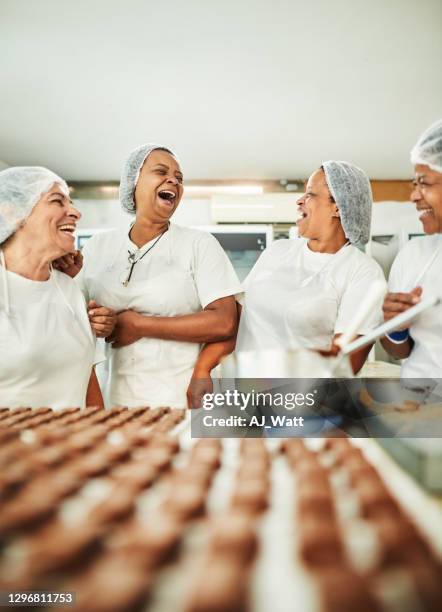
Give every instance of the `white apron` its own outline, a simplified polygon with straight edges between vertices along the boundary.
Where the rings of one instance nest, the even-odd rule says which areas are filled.
[[[62,273],[53,270],[48,281],[39,282],[30,280],[6,270],[3,253],[0,249],[1,264],[0,269],[0,353],[0,405],[6,407],[51,407],[55,409],[65,407],[84,407],[87,389],[93,365],[95,350],[95,340],[91,330],[83,297],[71,279],[62,279]],[[67,298],[61,288],[61,284],[71,287],[71,301]]]
[[[296,265],[290,257],[286,257],[275,267],[263,270],[246,289],[245,307],[242,312],[236,347],[236,351],[264,349],[291,350],[299,348],[329,349],[333,338],[335,323],[337,318],[340,299],[339,293],[328,273],[332,265],[336,266],[345,255],[345,245],[335,254],[328,258],[323,266],[316,273]]]
[[[186,407],[186,391],[201,347],[199,343],[183,342],[150,338],[143,338],[128,346],[114,349],[107,345],[107,355],[110,359],[108,380],[109,390],[109,398],[111,405],[123,405],[134,407],[143,405],[181,407]],[[132,277],[127,286],[122,285],[127,274],[121,274],[121,260],[127,261],[127,240],[119,246],[115,260],[95,271],[91,279],[86,276],[86,281],[90,289],[90,298],[117,311],[131,309],[143,315],[156,316],[173,316],[201,311],[201,306],[193,277],[190,271],[181,265],[178,257],[172,257],[170,244],[166,254],[153,251],[145,257],[163,258],[162,264],[158,267],[162,272],[147,275],[141,279]],[[163,236],[162,241],[171,240],[171,229]]]

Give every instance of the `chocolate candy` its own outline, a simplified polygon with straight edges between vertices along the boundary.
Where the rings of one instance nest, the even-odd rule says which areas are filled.
[[[213,555],[204,560],[196,582],[191,591],[186,604],[184,608],[185,612],[247,612],[248,606],[247,577],[242,566],[229,558]]]
[[[15,531],[31,528],[48,519],[55,511],[54,500],[49,490],[30,490],[24,491],[10,501],[2,505],[0,512],[0,536],[10,534]]]
[[[382,567],[386,567],[394,565],[402,565],[408,561],[416,566],[421,561],[430,560],[432,556],[427,542],[422,538],[413,524],[404,517],[392,516],[388,514],[377,516],[374,524],[377,531],[379,541],[381,562]]]
[[[317,572],[315,576],[319,589],[323,612],[381,612],[382,608],[371,593],[367,582],[348,568],[339,567],[328,567]]]
[[[65,586],[65,590],[73,590],[76,594],[76,602],[75,609],[85,612],[131,612],[139,609],[141,605],[146,599],[151,589],[152,577],[140,564],[124,555],[113,554],[104,556],[91,566],[92,567],[73,583]],[[59,610],[65,612],[65,607]]]
[[[309,485],[305,483],[297,490],[297,505],[298,515],[301,521],[304,516],[313,516],[318,519],[329,520],[333,518],[335,513],[334,504],[330,488],[326,485],[318,487],[316,482]]]
[[[248,563],[252,561],[257,553],[258,545],[258,541],[256,529],[256,522],[252,514],[241,512],[231,512],[213,520],[210,526],[209,543],[210,549],[214,556],[224,556],[232,557],[243,563]]]
[[[182,525],[179,519],[171,513],[165,512],[156,512],[146,517],[143,522],[139,520],[134,520],[121,528],[119,532],[116,532],[110,544],[111,550],[124,552],[130,558],[137,558],[140,563],[146,567],[156,567],[172,560],[177,554],[182,534]]]
[[[182,520],[189,520],[203,515],[205,511],[205,504],[206,492],[203,487],[195,483],[184,483],[174,483],[172,491],[165,504],[165,508],[177,516]]]
[[[74,530],[59,522],[53,522],[36,532],[26,540],[25,544],[27,552],[26,559],[29,570],[38,575],[72,567],[80,561],[84,562],[90,555],[99,550],[99,542],[103,532],[94,525],[85,524]]]
[[[422,608],[427,612],[440,612],[442,600],[442,568],[440,564],[432,563],[415,563],[410,565],[409,571]]]
[[[156,468],[141,461],[133,461],[131,462],[120,465],[111,472],[110,476],[117,481],[127,485],[136,491],[140,491],[152,485],[156,479],[158,472]]]
[[[388,491],[383,484],[371,480],[357,481],[357,493],[359,498],[362,514],[366,518],[375,518],[380,515],[386,514],[398,516],[400,512],[397,502]]]
[[[267,509],[268,505],[268,493],[266,483],[261,480],[251,480],[251,479],[237,484],[232,497],[232,506],[235,508],[254,513],[260,513]]]
[[[304,519],[298,532],[299,546],[299,552],[301,557],[306,564],[310,566],[339,565],[346,565],[346,560],[341,535],[335,521],[328,522],[315,520],[307,516]]]
[[[120,486],[116,486],[111,492],[108,498],[93,508],[88,515],[88,520],[91,520],[93,524],[106,524],[126,517],[133,513],[135,509],[135,492],[127,486],[124,488]]]

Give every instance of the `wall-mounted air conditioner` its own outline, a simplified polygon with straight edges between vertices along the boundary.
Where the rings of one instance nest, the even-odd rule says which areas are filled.
[[[296,205],[297,199],[303,194],[294,192],[292,193],[267,193],[256,195],[222,195],[212,196],[211,201],[212,222],[217,223],[239,223],[243,222],[260,223],[293,223],[298,216]]]

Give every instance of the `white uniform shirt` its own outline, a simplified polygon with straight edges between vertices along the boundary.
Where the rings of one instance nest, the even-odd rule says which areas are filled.
[[[409,292],[417,286],[421,286],[423,290],[422,297],[430,297],[435,294],[442,296],[442,235],[436,234],[412,239],[403,247],[397,256],[390,271],[389,288],[390,292]],[[410,334],[415,343],[410,356],[402,363],[401,376],[405,378],[442,378],[442,306],[437,306],[422,314],[410,327]]]
[[[291,240],[279,240],[273,243],[263,253],[244,282],[245,294],[236,350],[316,348],[328,349],[335,334],[344,332],[373,283],[380,281],[386,283],[381,269],[377,263],[352,245],[346,245],[336,254],[317,253],[310,250],[305,239],[299,238]],[[382,320],[382,298],[358,332],[361,336],[376,327]]]
[[[50,279],[42,282],[30,280],[12,272],[6,271],[0,265],[0,405],[6,407],[84,407],[87,388],[94,362],[95,339],[89,323],[84,297],[73,280],[63,273],[53,270]]]
[[[215,300],[240,293],[242,289],[231,263],[217,240],[209,233],[170,224],[170,228],[152,248],[156,239],[139,249],[129,238],[127,232],[115,231],[98,234],[88,241],[83,249],[84,261],[83,269],[77,278],[87,299],[93,299],[102,305],[117,310],[132,309],[140,314],[154,316],[172,316],[196,313]],[[147,338],[143,338],[128,346],[117,349],[108,349],[110,354],[110,404],[134,407],[139,405],[182,407],[186,406],[186,392],[201,346],[197,343]],[[131,279],[127,286],[122,286],[129,272],[128,252],[136,253],[137,258],[145,254],[134,267]]]

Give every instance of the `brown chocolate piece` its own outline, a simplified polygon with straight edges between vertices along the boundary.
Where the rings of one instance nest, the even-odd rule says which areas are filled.
[[[416,528],[408,519],[396,516],[386,515],[382,515],[377,517],[374,523],[377,531],[381,553],[381,566],[386,567],[396,565],[402,565],[408,561],[417,565],[419,561],[431,560],[432,554],[428,544],[419,533]]]
[[[343,466],[345,467],[346,463],[350,461],[354,461],[358,460],[362,462],[366,462],[365,456],[359,447],[350,446],[338,447],[335,451],[335,458],[334,465],[338,467]]]
[[[330,487],[326,485],[318,487],[316,483],[309,484],[305,483],[297,490],[297,510],[301,521],[304,516],[310,516],[327,521],[333,519],[335,513],[335,509],[332,495]]]
[[[248,480],[237,484],[232,499],[232,507],[255,513],[259,513],[267,509],[268,505],[268,493],[266,483],[256,479],[254,480]]]
[[[442,601],[442,568],[440,564],[432,563],[414,563],[409,565],[409,571],[422,607],[427,612],[440,612]]]
[[[183,469],[175,471],[172,475],[173,480],[178,483],[189,483],[198,485],[206,491],[209,489],[215,472],[207,464],[201,463],[191,462],[184,467]]]
[[[27,538],[25,543],[27,550],[27,563],[29,567],[29,571],[35,575],[41,575],[58,570],[70,568],[99,550],[99,541],[103,532],[94,525],[85,524],[74,529],[59,522],[52,522]]]
[[[258,480],[262,480],[266,485],[268,489],[270,485],[269,472],[267,466],[260,463],[250,463],[242,463],[239,467],[237,473],[237,481]]]
[[[2,505],[0,512],[0,535],[7,535],[18,530],[32,528],[38,525],[49,518],[54,513],[56,508],[53,498],[48,491],[30,491],[23,491],[17,496],[10,501]]]
[[[356,490],[359,498],[362,514],[364,517],[373,519],[381,515],[388,514],[396,517],[400,515],[400,510],[398,504],[383,484],[370,480],[365,480],[356,482]]]
[[[178,551],[182,533],[182,524],[173,514],[161,512],[163,513],[155,513],[147,518],[148,522],[133,521],[116,532],[111,542],[111,550],[124,552],[131,558],[137,558],[140,563],[146,567],[156,567],[172,560],[176,555]]]
[[[370,592],[368,583],[362,578],[348,568],[338,567],[328,567],[315,573],[315,578],[318,584],[322,605],[322,612],[381,612],[382,608],[375,598]]]
[[[151,438],[150,444],[150,448],[156,448],[166,449],[172,454],[178,453],[180,447],[179,442],[176,436],[163,434],[153,434]]]
[[[110,467],[106,457],[102,454],[96,451],[95,452],[91,452],[81,457],[70,465],[75,468],[80,475],[88,478],[106,473]]]
[[[148,447],[145,449],[139,449],[134,452],[133,455],[134,460],[141,461],[155,469],[158,472],[167,470],[170,466],[172,461],[172,453],[170,449],[165,447],[159,448],[152,448]]]
[[[75,609],[84,612],[131,612],[139,609],[141,605],[146,599],[150,591],[152,583],[152,577],[140,564],[124,555],[114,553],[102,557],[86,572],[72,584],[68,585],[68,589],[76,592],[76,602]],[[60,608],[60,611],[65,611],[65,608]]]
[[[258,541],[256,529],[256,522],[253,515],[242,512],[231,512],[223,516],[220,516],[213,520],[210,529],[209,540],[210,549],[214,556],[231,556],[242,563],[248,563],[252,561],[256,555],[258,548]]]
[[[135,509],[135,491],[128,487],[116,486],[111,492],[108,498],[91,509],[88,518],[94,524],[100,525],[113,522],[131,515]]]
[[[306,564],[310,566],[340,565],[341,566],[346,564],[342,539],[338,527],[334,521],[326,522],[306,516],[303,520],[298,531],[299,545],[299,552],[301,557]]]
[[[378,483],[382,485],[383,483],[382,479],[377,471],[372,465],[367,463],[364,464],[361,463],[345,466],[348,473],[349,481],[351,486],[357,487],[359,482],[364,481],[370,481],[374,483]]]
[[[214,471],[219,468],[221,464],[220,457],[220,453],[218,449],[214,448],[206,447],[200,447],[194,447],[191,452],[190,463],[196,463],[205,464]]]
[[[0,475],[0,501],[11,495],[16,493],[32,476],[32,472],[27,461],[23,460],[1,470]]]
[[[110,476],[123,484],[126,483],[130,487],[136,491],[140,491],[151,486],[157,477],[157,470],[152,466],[139,461],[134,461],[120,465],[111,472]]]
[[[182,520],[187,520],[198,517],[203,515],[205,511],[206,492],[203,487],[195,483],[187,483],[176,483],[173,487],[171,494],[165,504],[166,509],[174,514]]]
[[[99,454],[102,453],[106,459],[109,465],[117,463],[129,457],[131,452],[131,445],[127,442],[123,442],[118,444],[114,444],[106,442],[99,445],[96,450]]]
[[[184,608],[185,612],[246,612],[248,608],[248,594],[247,575],[241,565],[226,557],[213,555],[205,560],[192,591]]]
[[[351,444],[348,438],[344,437],[328,437],[324,442],[323,449],[329,451],[327,450],[339,451],[337,450],[351,447]]]

